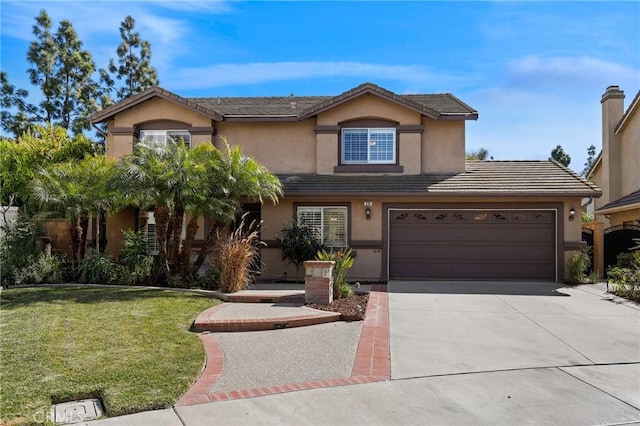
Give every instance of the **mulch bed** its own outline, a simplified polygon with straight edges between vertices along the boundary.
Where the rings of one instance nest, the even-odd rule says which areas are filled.
[[[337,312],[341,314],[341,320],[348,321],[359,321],[364,319],[366,311],[369,294],[367,293],[357,293],[345,298],[337,299],[327,305],[311,304],[306,305],[312,308],[326,311]]]

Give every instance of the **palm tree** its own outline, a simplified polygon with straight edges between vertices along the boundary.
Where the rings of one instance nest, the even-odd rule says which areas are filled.
[[[167,247],[169,223],[175,210],[175,188],[184,183],[184,172],[178,166],[187,149],[183,144],[171,144],[166,147],[151,143],[139,142],[136,146],[133,154],[124,158],[118,163],[117,172],[110,186],[120,192],[119,207],[134,206],[144,210],[153,209],[156,225],[158,244],[158,261],[165,272],[165,276],[169,278],[170,271],[168,261],[168,252]]]
[[[194,204],[194,212],[201,213],[214,220],[214,224],[206,237],[201,251],[193,266],[194,274],[202,265],[206,257],[211,251],[215,242],[216,231],[230,223],[237,213],[241,211],[241,200],[262,203],[266,200],[276,203],[282,194],[282,186],[278,178],[267,170],[264,166],[249,157],[245,157],[238,146],[230,146],[223,137],[223,150],[217,150],[211,154],[207,175],[206,198],[203,205]]]
[[[122,195],[121,206],[135,206],[141,209],[154,209],[158,242],[158,260],[168,278],[170,277],[168,241],[173,237],[172,256],[177,270],[186,275],[189,271],[191,252],[197,231],[199,218],[205,216],[215,220],[216,229],[230,223],[241,207],[240,198],[245,197],[251,200],[269,199],[275,202],[282,193],[280,180],[252,159],[244,157],[238,147],[231,148],[224,140],[225,150],[221,152],[208,142],[191,149],[181,143],[164,146],[142,142],[136,145],[136,152],[120,161],[114,187],[119,189]],[[203,263],[215,240],[215,228],[207,236],[203,249],[191,272],[196,271]],[[184,245],[180,244],[184,214],[190,216]]]
[[[72,266],[75,270],[78,261],[84,259],[89,219],[90,215],[97,215],[110,206],[114,195],[107,189],[107,184],[114,169],[112,161],[103,156],[93,157],[89,156],[79,162],[72,162],[54,163],[48,167],[38,170],[31,184],[32,197],[46,208],[63,214],[70,222],[70,227],[72,258]]]

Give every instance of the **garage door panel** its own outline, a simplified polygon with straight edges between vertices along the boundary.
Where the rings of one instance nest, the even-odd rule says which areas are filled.
[[[533,246],[525,247],[517,246],[507,247],[489,247],[485,248],[471,245],[465,246],[449,246],[441,246],[436,249],[427,250],[422,247],[405,247],[394,250],[396,254],[392,256],[392,260],[413,259],[424,261],[431,259],[452,259],[461,260],[466,259],[489,260],[497,263],[503,260],[519,260],[523,263],[540,259],[549,262],[553,261],[553,256],[550,255],[547,247],[537,247]]]
[[[393,227],[394,239],[400,241],[413,240],[429,242],[430,241],[469,241],[471,235],[474,241],[480,240],[497,241],[509,241],[527,243],[538,241],[543,242],[554,242],[554,233],[547,228],[535,227],[528,228],[524,227],[508,227],[508,232],[505,232],[505,226],[488,228],[476,227],[471,226],[438,228],[434,226],[430,228],[427,234],[416,232],[416,227],[404,226],[400,227]]]
[[[480,278],[515,279],[555,279],[555,211],[543,211],[439,210],[433,211],[410,210],[390,212],[389,254],[389,278],[461,278],[476,279]]]

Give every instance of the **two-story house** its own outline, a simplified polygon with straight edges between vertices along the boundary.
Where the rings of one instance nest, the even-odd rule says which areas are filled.
[[[603,259],[596,259],[596,264],[602,264],[604,269],[615,264],[617,255],[636,245],[634,238],[640,238],[640,90],[625,111],[624,106],[625,94],[618,86],[609,86],[602,96],[602,150],[585,177],[602,189],[603,194],[599,199],[589,200],[585,207],[589,213],[595,213],[597,221],[602,223],[602,228],[598,227],[596,232],[603,232],[603,238],[599,238],[604,247],[595,250]]]
[[[223,137],[275,173],[284,185],[284,197],[276,205],[249,206],[263,221],[261,238],[269,244],[261,251],[261,279],[276,279],[293,275],[293,268],[282,261],[276,239],[287,222],[296,217],[313,229],[318,237],[333,247],[352,246],[357,256],[349,278],[363,280],[414,279],[498,279],[563,280],[566,259],[580,247],[581,232],[579,211],[582,197],[600,197],[600,190],[565,167],[553,161],[465,161],[465,127],[467,120],[477,120],[478,112],[451,94],[416,94],[400,95],[368,82],[336,96],[235,97],[183,98],[160,88],[150,89],[94,114],[92,123],[108,123],[107,156],[119,157],[131,153],[136,140],[150,138],[160,141],[182,136],[193,145],[211,142],[218,147]],[[120,229],[135,226],[135,212],[131,208],[109,218],[107,228],[108,249],[115,255],[121,247]]]

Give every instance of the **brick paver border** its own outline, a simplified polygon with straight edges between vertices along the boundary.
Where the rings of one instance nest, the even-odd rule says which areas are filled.
[[[254,397],[266,395],[312,389],[368,383],[389,380],[390,376],[389,325],[387,285],[376,285],[371,288],[367,305],[367,310],[357,350],[351,377],[288,384],[277,386],[254,388],[227,392],[209,393],[221,375],[224,367],[224,355],[220,347],[211,334],[201,334],[200,337],[205,346],[206,356],[206,366],[199,379],[175,405],[184,406],[221,401]]]

